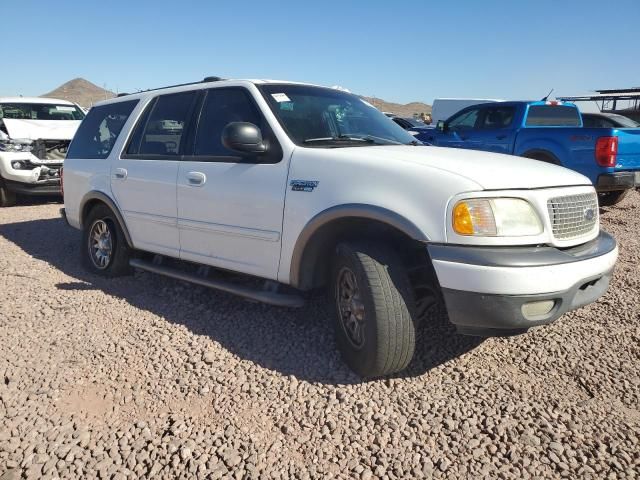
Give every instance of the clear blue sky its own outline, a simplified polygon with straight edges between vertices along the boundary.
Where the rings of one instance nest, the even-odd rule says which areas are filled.
[[[583,93],[598,88],[640,86],[640,63],[638,59],[638,30],[640,26],[640,0],[625,0],[606,3],[587,0],[508,0],[318,1],[163,1],[113,0],[101,1],[3,0],[1,9],[2,17],[0,95],[35,95],[44,93],[77,76],[113,90],[131,91],[196,80],[210,74],[234,78],[274,78],[343,86],[355,92],[399,102],[420,101],[431,102],[434,97],[541,98],[553,87],[557,94]]]

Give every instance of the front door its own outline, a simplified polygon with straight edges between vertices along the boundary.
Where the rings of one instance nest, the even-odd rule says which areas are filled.
[[[452,117],[446,122],[446,127],[445,131],[437,135],[437,145],[440,146],[455,148],[474,148],[472,138],[472,134],[478,123],[480,109],[477,107],[470,107],[463,110]]]
[[[283,159],[282,150],[249,91],[240,87],[222,87],[207,90],[200,115],[192,152],[180,163],[177,182],[178,218],[182,259],[264,277],[276,279],[279,261],[284,203],[288,170],[288,159]],[[260,127],[269,151],[263,155],[242,156],[225,148],[221,141],[222,130],[231,122],[250,122]]]
[[[185,144],[185,136],[194,106],[196,95],[195,91],[175,94],[161,95],[151,101],[138,121],[130,140],[119,160],[113,164],[111,174],[111,186],[128,228],[135,248],[175,257],[179,257],[180,244],[177,223],[176,181],[182,152]]]

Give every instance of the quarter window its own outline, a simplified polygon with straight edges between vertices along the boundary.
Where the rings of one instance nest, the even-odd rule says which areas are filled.
[[[99,159],[103,159],[108,157],[122,128],[138,102],[137,100],[130,100],[103,105],[92,108],[80,125],[71,144],[66,158]]]

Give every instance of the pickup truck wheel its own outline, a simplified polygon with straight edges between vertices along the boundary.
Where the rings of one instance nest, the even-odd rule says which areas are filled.
[[[83,263],[89,271],[105,276],[114,277],[124,275],[132,272],[129,263],[130,251],[118,222],[113,213],[109,208],[103,205],[98,205],[91,210],[84,222],[81,251]]]
[[[620,191],[603,192],[598,194],[599,205],[602,207],[613,206],[621,202],[626,197],[630,190],[622,190]]]
[[[332,289],[335,308],[335,320],[334,325],[337,343],[345,361],[352,370],[363,377],[376,377],[400,371],[408,365],[414,355],[416,330],[414,323],[414,297],[407,273],[398,255],[392,250],[382,245],[353,243],[338,244],[332,267]]]
[[[16,205],[16,197],[15,193],[11,191],[4,185],[0,183],[0,207],[8,207]]]

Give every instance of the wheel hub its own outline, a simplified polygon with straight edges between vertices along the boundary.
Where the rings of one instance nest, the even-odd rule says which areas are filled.
[[[336,295],[337,295],[340,320],[344,331],[350,343],[356,348],[361,348],[364,343],[365,309],[355,274],[349,268],[345,267],[338,273],[338,278]]]
[[[89,254],[92,261],[95,266],[100,269],[104,269],[107,268],[110,262],[112,253],[112,241],[111,232],[108,226],[104,220],[97,220],[92,226],[89,235]]]

